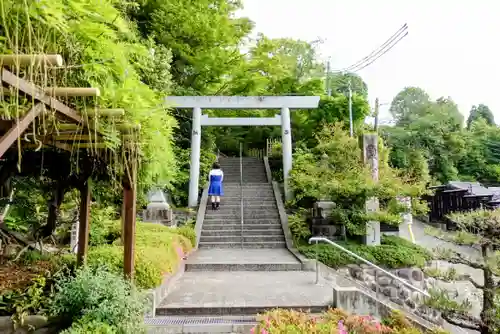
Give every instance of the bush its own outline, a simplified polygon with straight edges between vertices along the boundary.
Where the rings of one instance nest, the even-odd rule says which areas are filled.
[[[106,244],[110,244],[116,239],[120,238],[121,232],[121,222],[116,220],[116,212],[115,208],[111,207],[106,207],[102,208],[94,206],[92,206],[90,215],[91,219],[90,226],[89,244],[92,246],[96,246]]]
[[[50,310],[50,314],[75,323],[66,333],[84,333],[90,328],[87,332],[110,333],[144,333],[143,318],[145,308],[145,298],[137,292],[133,286],[119,275],[110,272],[103,268],[91,268],[87,267],[77,271],[74,278],[68,277],[61,278],[57,283],[55,292]]]
[[[380,266],[392,269],[408,267],[424,267],[428,261],[432,259],[432,254],[425,249],[408,241],[398,237],[392,236],[384,236],[382,239],[382,244],[378,246],[370,246],[362,245],[351,242],[337,242],[337,243],[365,259]],[[360,263],[360,262],[339,249],[327,244],[318,244],[318,259],[328,266],[336,268],[351,264]],[[316,259],[316,245],[299,246],[299,251],[309,258]]]
[[[195,231],[193,227],[189,225],[184,225],[184,226],[177,228],[173,231],[176,233],[183,236],[188,239],[191,243],[191,247],[194,247],[196,243],[196,236],[197,238]]]
[[[2,266],[0,273],[0,316],[15,315],[20,316],[24,315],[45,314],[51,302],[51,295],[54,284],[62,275],[70,275],[74,267],[74,262],[66,261],[67,257],[44,254],[34,250],[28,250],[23,253],[18,261],[14,263],[10,261]]]
[[[297,245],[301,244],[311,236],[311,233],[309,225],[306,220],[306,216],[307,214],[306,210],[302,209],[297,212],[293,214],[288,216],[288,224],[295,243]]]
[[[304,334],[310,333],[325,334],[335,333],[344,334],[350,333],[377,334],[422,334],[423,332],[414,327],[405,319],[399,319],[394,320],[392,316],[382,324],[371,316],[364,316],[350,315],[341,310],[335,309],[331,309],[317,316],[313,317],[306,313],[283,309],[276,309],[266,313],[259,317],[261,319],[256,327],[252,331],[253,334],[262,333],[285,334],[291,333]]]
[[[182,255],[192,249],[193,245],[193,235],[195,241],[194,231],[186,227],[174,229],[157,224],[138,223],[136,231],[135,264],[135,282],[138,287],[145,289],[153,288],[161,284],[164,275],[175,271],[179,264]],[[93,247],[89,249],[88,264],[92,267],[98,267],[105,266],[112,272],[119,274],[123,272],[123,246],[117,245],[102,245],[97,247]]]
[[[71,327],[61,332],[61,334],[86,334],[90,333],[97,334],[115,334],[116,332],[113,326],[101,322],[95,321],[91,321],[87,322],[86,320],[80,320],[72,325]]]
[[[410,250],[415,253],[423,257],[427,261],[433,260],[433,253],[428,250],[405,239],[400,237],[384,235],[382,237],[381,243],[385,245],[389,245],[404,248]]]

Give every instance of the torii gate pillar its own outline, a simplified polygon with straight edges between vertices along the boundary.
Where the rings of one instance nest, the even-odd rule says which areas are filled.
[[[292,168],[292,147],[291,130],[290,113],[290,109],[286,107],[281,109],[281,118],[282,138],[283,170],[285,199],[289,200],[293,199],[293,194],[290,190],[289,183],[288,185],[289,174]]]
[[[189,188],[189,192],[188,203],[190,207],[196,206],[198,201],[199,173],[200,169],[200,158],[201,136],[201,119],[202,111],[200,107],[194,107],[193,110],[192,133],[191,140],[191,151]]]

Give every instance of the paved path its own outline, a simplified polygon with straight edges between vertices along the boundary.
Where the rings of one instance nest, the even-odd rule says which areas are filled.
[[[315,273],[298,271],[292,272],[253,272],[249,271],[241,272],[188,272],[177,282],[172,291],[160,305],[160,307],[176,308],[183,307],[295,307],[322,305],[331,305],[333,301],[333,289],[327,283],[315,285]]]

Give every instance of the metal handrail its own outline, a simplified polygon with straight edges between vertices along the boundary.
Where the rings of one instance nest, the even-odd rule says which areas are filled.
[[[242,169],[243,171],[242,164],[242,153],[243,151],[242,144],[240,141],[240,205],[241,233],[241,247],[243,250],[243,228],[244,220],[243,211],[244,213],[243,206],[243,182]]]
[[[351,256],[375,269],[376,274],[378,270],[382,272],[388,276],[396,280],[407,287],[413,290],[418,292],[427,297],[430,297],[430,294],[416,287],[397,276],[365,259],[351,251],[328,239],[324,237],[312,237],[308,240],[310,244],[314,242],[318,245],[318,242],[325,242],[343,251]],[[319,280],[318,261],[318,253],[316,249],[316,284]]]

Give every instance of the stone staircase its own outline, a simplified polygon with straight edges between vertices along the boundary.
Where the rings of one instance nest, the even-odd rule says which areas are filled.
[[[212,211],[210,202],[208,203],[201,234],[199,248],[286,248],[285,240],[271,183],[268,182],[263,161],[255,158],[243,158],[243,187],[240,186],[240,158],[222,158],[220,162],[224,175],[224,195],[221,200],[220,210]],[[243,193],[243,225],[241,218],[241,197]]]
[[[309,310],[316,313],[325,310],[333,304],[333,292],[331,286],[324,282],[315,285],[315,272],[302,271],[302,263],[287,248],[272,184],[268,182],[263,161],[255,158],[243,158],[243,230],[241,222],[241,204],[240,165],[239,158],[224,158],[220,161],[224,174],[224,196],[219,210],[213,211],[209,202],[203,222],[198,250],[187,259],[184,275],[172,286],[168,295],[156,308],[156,317],[146,320],[150,333],[249,333],[256,322],[256,315],[276,307],[292,309]]]

